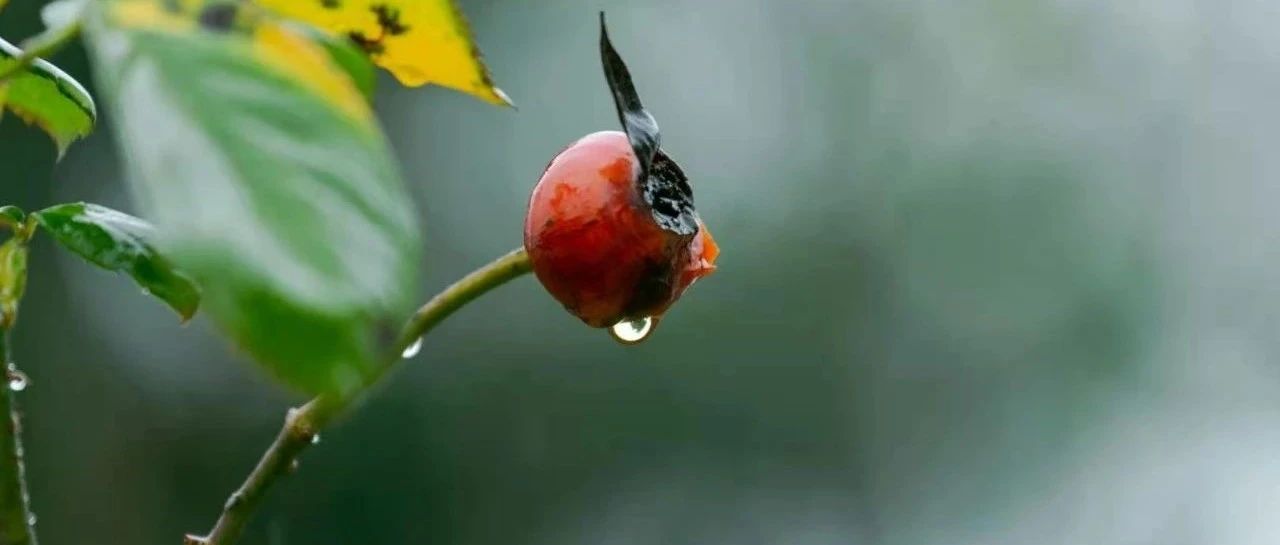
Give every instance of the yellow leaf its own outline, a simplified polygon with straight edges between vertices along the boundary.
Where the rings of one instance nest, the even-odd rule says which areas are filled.
[[[471,94],[494,104],[511,105],[510,99],[492,83],[478,50],[473,44],[468,27],[461,13],[452,0],[258,0],[260,4],[286,17],[303,21],[331,32],[349,37],[367,52],[375,63],[390,71],[403,85],[416,86],[432,83]]]

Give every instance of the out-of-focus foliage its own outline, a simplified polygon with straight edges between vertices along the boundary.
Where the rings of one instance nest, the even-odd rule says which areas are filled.
[[[54,31],[72,24],[76,24],[76,20],[82,15],[90,0],[54,0],[43,6],[40,12],[40,16],[45,28],[44,32]]]
[[[372,99],[376,83],[376,72],[373,65],[365,53],[346,37],[333,35],[310,25],[298,24],[290,27],[304,34],[311,40],[320,45],[325,49],[334,65],[345,72],[352,82],[366,99]]]
[[[123,0],[99,3],[88,29],[102,93],[117,115],[117,131],[126,156],[130,181],[148,217],[158,223],[161,247],[202,287],[206,311],[247,351],[285,381],[309,391],[349,388],[361,383],[382,352],[385,333],[397,326],[414,306],[420,251],[419,230],[392,157],[361,93],[325,51],[292,27],[266,18],[240,16],[233,4],[212,3],[184,10],[158,0]]]

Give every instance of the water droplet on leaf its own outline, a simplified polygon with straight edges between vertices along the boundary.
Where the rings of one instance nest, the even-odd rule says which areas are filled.
[[[37,522],[37,517],[34,513],[30,513],[28,519],[28,526],[34,526]]]
[[[415,356],[419,353],[422,346],[423,339],[420,337],[402,351],[402,357],[406,359],[411,358]]]
[[[314,445],[320,443],[321,439],[319,434],[316,434],[311,437],[310,443]]]
[[[655,321],[651,316],[638,319],[621,321],[610,328],[610,333],[614,339],[623,344],[633,344],[638,343],[644,340],[653,332]]]

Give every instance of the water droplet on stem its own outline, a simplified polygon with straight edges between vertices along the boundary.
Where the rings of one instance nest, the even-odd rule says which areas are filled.
[[[422,346],[423,339],[420,337],[402,351],[402,356],[405,360],[411,358],[415,356],[419,353]]]
[[[650,316],[633,320],[624,320],[612,326],[609,330],[612,337],[617,341],[623,344],[633,344],[638,343],[646,339],[653,331],[656,320]]]
[[[29,384],[29,379],[22,371],[18,370],[15,364],[9,363],[6,369],[7,385],[10,390],[16,392],[20,392],[25,390]]]

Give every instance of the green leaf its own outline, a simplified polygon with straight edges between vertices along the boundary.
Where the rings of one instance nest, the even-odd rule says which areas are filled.
[[[87,33],[103,95],[114,113],[134,193],[161,233],[160,245],[181,269],[192,274],[203,290],[203,309],[245,350],[286,382],[310,391],[345,389],[363,383],[386,353],[387,338],[412,311],[419,270],[420,237],[414,214],[387,145],[363,97],[320,48],[289,28],[267,22],[247,28],[196,23],[219,18],[172,11],[164,1],[123,0],[93,3]]]
[[[22,227],[26,220],[25,213],[19,207],[11,205],[0,206],[0,223],[11,229],[17,229]]]
[[[2,84],[5,89],[3,106],[28,123],[37,125],[53,138],[60,157],[72,142],[87,135],[93,128],[96,121],[96,108],[90,95],[77,81],[55,66],[41,59],[36,59],[31,65]],[[0,38],[0,70],[4,70],[15,62],[15,58],[21,55],[21,49]]]
[[[25,290],[27,271],[27,247],[22,237],[15,235],[9,238],[4,244],[0,245],[0,328],[7,329],[11,327],[17,318],[18,307]]]
[[[36,220],[60,245],[96,265],[108,270],[126,273],[149,294],[161,299],[177,312],[185,323],[193,316],[199,304],[200,292],[190,278],[176,269],[154,246],[155,232],[153,227],[140,219],[99,205],[82,203],[69,203],[51,207],[31,214]]]

